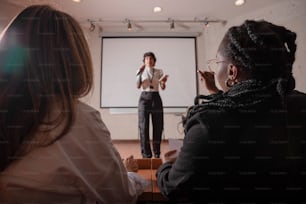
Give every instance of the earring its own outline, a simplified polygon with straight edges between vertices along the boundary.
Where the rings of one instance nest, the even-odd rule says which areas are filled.
[[[225,84],[228,88],[232,87],[233,86],[237,83],[237,80],[229,79],[230,78],[226,79]]]

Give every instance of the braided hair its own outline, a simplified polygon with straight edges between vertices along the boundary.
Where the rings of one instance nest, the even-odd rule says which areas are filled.
[[[260,21],[246,20],[242,25],[232,27],[228,30],[220,44],[219,51],[225,59],[233,64],[248,75],[249,79],[239,82],[232,87],[225,93],[219,92],[219,93],[207,96],[200,95],[195,98],[195,105],[188,109],[187,117],[183,121],[183,123],[194,114],[203,110],[229,110],[252,109],[258,109],[271,106],[275,107],[284,106],[286,95],[295,88],[295,80],[292,75],[292,66],[295,60],[296,43],[295,45],[296,34],[284,27],[275,25],[265,21]],[[203,103],[198,103],[200,98]]]
[[[295,88],[295,81],[292,75],[292,66],[295,60],[296,44],[295,45],[296,34],[282,26],[278,26],[266,21],[259,21],[247,20],[240,26],[231,27],[225,35],[220,45],[219,50],[225,58],[244,71],[253,79],[265,82],[269,82],[272,80],[277,80],[277,91],[283,96]]]

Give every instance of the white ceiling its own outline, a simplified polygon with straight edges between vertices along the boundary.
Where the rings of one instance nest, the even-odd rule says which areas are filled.
[[[139,30],[146,30],[148,25],[142,21],[162,21],[166,22],[169,19],[180,21],[199,19],[203,19],[207,18],[211,20],[225,20],[233,18],[273,4],[277,4],[283,1],[290,1],[288,0],[246,0],[246,4],[240,7],[234,6],[234,0],[83,0],[79,3],[76,3],[71,0],[0,0],[23,7],[33,4],[42,4],[46,3],[71,14],[73,16],[82,24],[90,26],[89,25],[88,19],[99,21],[95,23],[98,27],[111,30],[120,27],[126,29],[127,24],[125,19],[130,19],[134,27]],[[176,28],[188,30],[195,23],[180,22],[182,23],[177,22]],[[169,23],[156,23],[157,25],[151,22],[149,27],[160,26],[169,29]],[[154,13],[152,9],[156,6],[159,6],[163,9],[161,13]]]

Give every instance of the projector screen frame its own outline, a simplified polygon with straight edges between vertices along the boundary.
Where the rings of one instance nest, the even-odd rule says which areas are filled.
[[[188,68],[188,72],[190,72],[190,75],[193,75],[192,81],[181,79],[181,83],[193,83],[191,93],[188,97],[189,103],[184,104],[172,105],[163,104],[165,109],[169,110],[170,109],[180,109],[180,108],[184,109],[192,105],[193,105],[193,101],[198,92],[198,76],[196,72],[198,64],[197,61],[197,38],[194,36],[101,36],[101,69],[100,78],[101,76],[100,83],[100,108],[105,109],[130,109],[130,108],[134,109],[138,107],[136,102],[135,105],[107,105],[103,104],[102,98],[106,97],[103,92],[104,91],[103,79],[105,80],[104,66],[105,66],[103,59],[105,57],[104,44],[104,40],[109,39],[133,39],[137,40],[137,39],[141,40],[150,39],[161,39],[165,40],[174,39],[187,39],[193,42],[192,48],[194,53],[191,53],[194,55],[188,56],[194,60],[191,66],[195,66],[193,70],[192,67]],[[139,62],[137,65],[133,66],[131,71],[133,75],[133,81],[131,85],[135,90],[139,92],[136,87],[136,71],[139,66],[141,66],[142,58],[144,51],[143,51],[134,58]],[[145,51],[153,51],[157,57],[157,61],[156,68],[160,68],[164,70],[164,74],[169,74],[169,84],[173,79],[173,75],[168,73],[167,67],[160,63],[161,54],[152,50],[148,49]],[[138,100],[140,93],[132,96],[138,103]],[[168,94],[163,94],[164,91],[160,90],[163,102],[166,101],[163,96]],[[111,53],[120,60],[121,56],[116,53]],[[166,88],[165,92],[171,89],[170,85]],[[125,87],[122,85],[122,91],[125,91]],[[184,58],[181,58],[177,60],[184,60]],[[115,92],[112,94],[121,94]],[[111,86],[108,86],[109,90]],[[120,99],[124,101],[124,98]]]

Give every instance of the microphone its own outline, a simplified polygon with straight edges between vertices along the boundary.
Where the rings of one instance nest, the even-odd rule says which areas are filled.
[[[143,72],[145,68],[145,65],[142,65],[139,69],[139,70],[136,75],[137,76]]]
[[[143,72],[144,71],[139,70],[136,75],[137,76]]]

